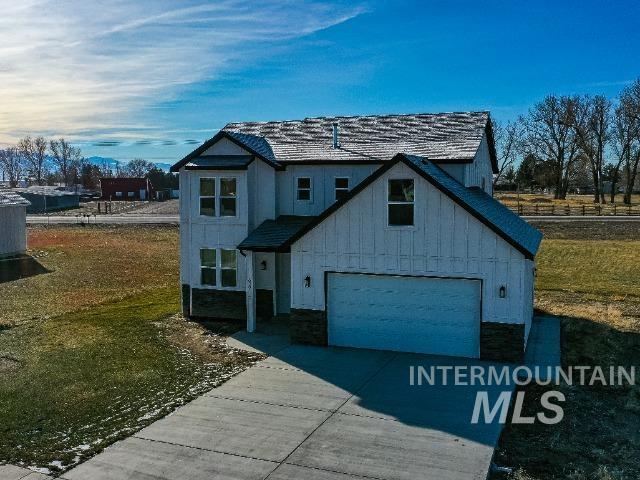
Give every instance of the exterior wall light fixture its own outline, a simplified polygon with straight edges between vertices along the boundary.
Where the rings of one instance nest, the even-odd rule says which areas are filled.
[[[308,274],[304,279],[304,287],[306,288],[310,288],[311,284],[311,278]]]
[[[506,287],[505,285],[501,285],[499,289],[499,297],[501,298],[505,298],[506,296]]]

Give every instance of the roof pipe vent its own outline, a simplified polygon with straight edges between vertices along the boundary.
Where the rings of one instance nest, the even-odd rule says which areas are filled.
[[[333,139],[333,148],[336,149],[340,148],[340,146],[338,134],[338,123],[333,123],[332,125]]]

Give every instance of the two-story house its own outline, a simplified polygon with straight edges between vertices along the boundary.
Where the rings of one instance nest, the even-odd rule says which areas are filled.
[[[231,123],[171,168],[180,175],[181,203],[181,274],[183,310],[186,316],[246,319],[248,331],[255,331],[257,318],[290,313],[291,338],[297,342],[507,360],[521,359],[527,340],[533,313],[534,259],[542,234],[492,198],[492,177],[498,168],[488,112],[461,113],[310,118],[298,121]]]

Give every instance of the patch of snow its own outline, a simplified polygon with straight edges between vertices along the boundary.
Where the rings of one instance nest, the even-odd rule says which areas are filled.
[[[44,468],[38,467],[29,466],[28,469],[41,474],[48,475],[53,472],[47,468]]]

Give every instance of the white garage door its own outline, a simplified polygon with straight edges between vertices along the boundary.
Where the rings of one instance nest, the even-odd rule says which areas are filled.
[[[380,275],[346,274],[330,273],[328,277],[327,294],[328,338],[331,345],[479,358],[479,351],[481,294],[480,280],[450,279]]]

